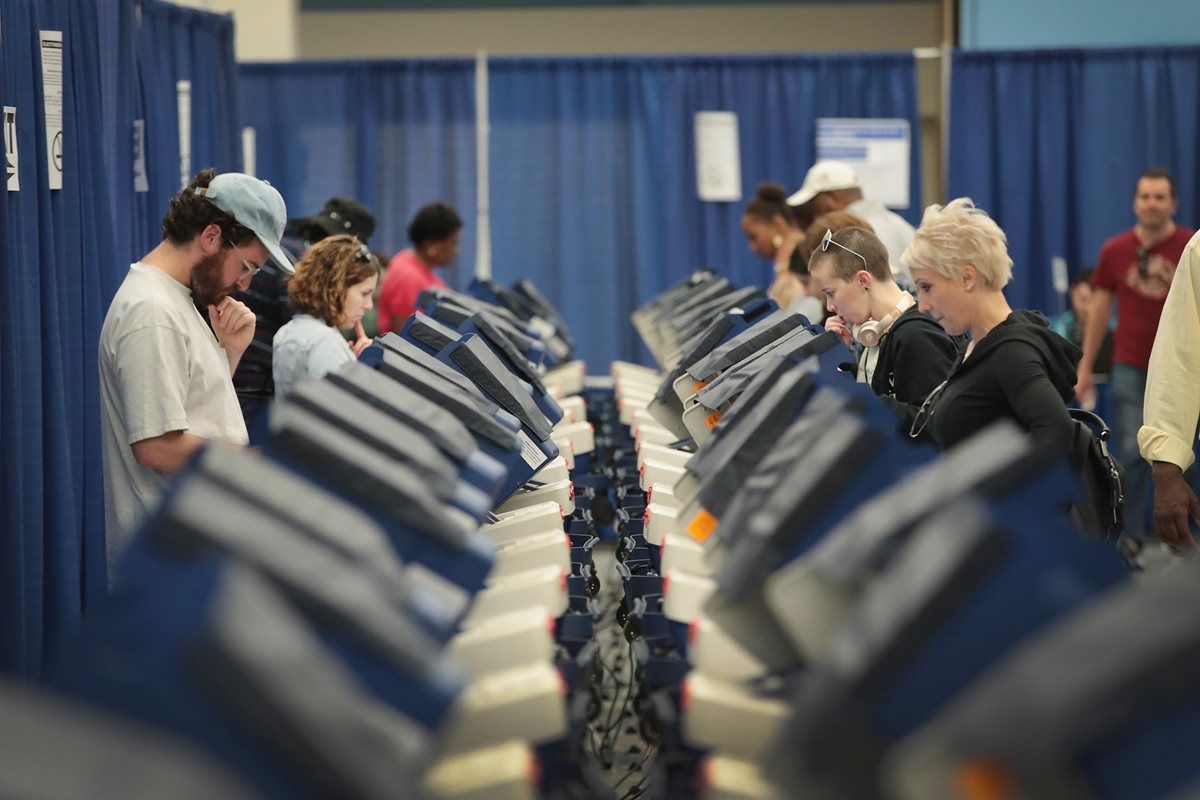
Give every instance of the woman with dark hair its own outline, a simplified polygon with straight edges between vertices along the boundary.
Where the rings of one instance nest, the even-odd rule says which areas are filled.
[[[821,317],[821,302],[808,296],[807,277],[799,245],[804,241],[804,230],[797,226],[793,209],[786,204],[787,191],[782,185],[771,183],[760,183],[757,188],[756,195],[745,207],[741,222],[741,228],[747,239],[751,251],[760,257],[773,263],[775,271],[774,278],[767,295],[782,308],[800,312],[810,317],[810,321],[819,322]]]
[[[413,246],[395,255],[388,265],[379,298],[377,313],[378,331],[382,333],[400,329],[414,311],[417,298],[427,288],[448,286],[443,279],[434,273],[434,269],[449,266],[458,255],[460,237],[463,224],[456,211],[449,205],[438,202],[422,207],[410,223],[408,230],[409,239]]]
[[[303,256],[289,285],[289,301],[296,313],[292,320],[278,330],[273,341],[273,375],[277,399],[286,396],[305,376],[318,378],[351,362],[372,342],[363,332],[362,317],[372,306],[372,295],[378,280],[379,263],[364,244],[352,236],[338,235],[317,242]],[[357,337],[349,344],[338,330],[353,327]]]
[[[741,228],[747,239],[751,251],[761,258],[775,263],[779,252],[786,243],[799,241],[803,233],[796,227],[791,208],[786,205],[786,188],[776,183],[760,183],[757,188],[755,197],[746,205],[741,221]]]

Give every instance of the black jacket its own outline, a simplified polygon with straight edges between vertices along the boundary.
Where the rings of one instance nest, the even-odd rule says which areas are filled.
[[[919,406],[933,389],[947,376],[958,355],[958,347],[954,340],[929,316],[911,308],[895,322],[879,343],[879,355],[871,381],[871,386],[876,395],[882,398],[893,398],[897,403]]]
[[[1077,429],[1065,409],[1073,396],[1080,349],[1049,329],[1046,318],[1038,311],[1017,310],[980,340],[966,361],[960,355],[944,387],[930,403],[926,426],[933,440],[942,448],[949,448],[1001,418],[1011,419],[1035,438],[1052,443],[1056,450],[1069,453]]]

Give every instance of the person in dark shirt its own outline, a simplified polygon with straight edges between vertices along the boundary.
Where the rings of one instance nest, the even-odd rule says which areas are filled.
[[[943,206],[930,206],[902,260],[909,265],[918,288],[919,309],[933,317],[950,335],[970,334],[970,341],[945,380],[911,415],[910,435],[917,439],[927,435],[941,448],[950,448],[1003,417],[1011,420],[1034,437],[1069,455],[1077,431],[1066,405],[1072,399],[1080,348],[1051,331],[1044,315],[1037,311],[1011,310],[1002,290],[1011,279],[1012,261],[1008,254],[1006,237],[1000,227],[968,198],[958,198]]]
[[[292,319],[293,313],[288,300],[288,276],[269,262],[252,280],[248,289],[233,295],[256,314],[256,325],[253,339],[233,376],[233,381],[248,432],[251,446],[265,441],[267,416],[264,412],[275,395],[273,376],[273,339],[277,331]],[[335,234],[350,234],[366,244],[375,229],[375,218],[365,206],[352,198],[334,197],[328,200],[318,214],[290,220],[282,243],[296,261],[313,244]]]
[[[1093,270],[1084,268],[1075,276],[1069,290],[1071,308],[1052,318],[1049,323],[1052,330],[1083,349],[1085,334],[1091,301]],[[1113,347],[1112,333],[1116,326],[1116,319],[1112,318],[1093,366],[1093,373],[1106,379],[1111,371]]]
[[[958,353],[953,339],[930,318],[917,310],[915,298],[895,284],[889,263],[889,255],[884,245],[874,233],[859,227],[847,227],[836,232],[828,231],[812,255],[809,268],[812,284],[824,297],[828,307],[835,315],[826,320],[825,327],[841,336],[849,347],[854,341],[862,345],[855,372],[858,381],[869,384],[877,395],[904,405],[919,405],[948,373]]]

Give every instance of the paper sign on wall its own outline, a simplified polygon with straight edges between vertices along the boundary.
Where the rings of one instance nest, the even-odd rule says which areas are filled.
[[[740,158],[737,115],[732,112],[697,112],[695,118],[696,160],[698,195],[701,200],[730,202],[741,200],[741,190]]]
[[[62,30],[40,30],[39,37],[41,54],[46,133],[49,189],[60,190],[63,184],[63,40]]]
[[[180,167],[181,187],[189,185],[192,175],[191,158],[191,83],[187,80],[179,80],[177,84],[177,100],[180,155]]]
[[[18,147],[16,123],[16,107],[6,106],[3,109],[3,132],[5,156],[7,190],[11,192],[19,192],[19,168]]]
[[[133,187],[135,192],[149,192],[148,179],[146,171],[145,144],[145,120],[136,118],[133,122],[133,157],[132,161],[133,171]]]
[[[881,202],[890,208],[903,209],[910,206],[911,130],[907,119],[818,118],[817,123],[817,158],[843,161],[853,167],[861,182],[864,196]]]

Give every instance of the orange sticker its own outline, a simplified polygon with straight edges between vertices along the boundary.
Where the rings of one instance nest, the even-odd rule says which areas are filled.
[[[713,412],[705,417],[705,421],[710,430],[714,428],[721,418],[721,413],[719,410]]]
[[[718,519],[705,509],[701,509],[688,525],[686,529],[688,534],[697,541],[702,543],[711,535],[718,525]]]
[[[1014,780],[1011,771],[1002,764],[990,759],[981,758],[969,762],[960,767],[953,779],[956,795],[963,800],[1002,800],[1015,794]]]
[[[703,380],[694,384],[693,389],[694,392],[697,392],[704,388],[708,384],[708,380]]]

